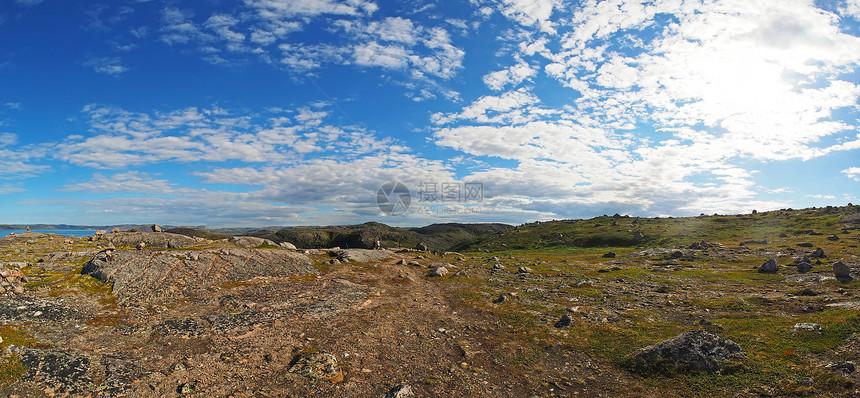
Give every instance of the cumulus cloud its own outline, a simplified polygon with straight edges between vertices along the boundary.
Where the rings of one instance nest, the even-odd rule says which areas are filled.
[[[854,180],[860,181],[860,167],[851,167],[840,171],[843,173],[849,178],[856,179]]]
[[[840,77],[860,64],[860,38],[839,31],[838,18],[802,0],[778,5],[764,1],[729,1],[700,5],[671,1],[637,2],[612,0],[584,2],[579,8],[561,11],[555,3],[531,14],[536,18],[526,19],[514,1],[502,2],[507,16],[529,27],[545,20],[538,32],[509,35],[519,50],[510,68],[486,74],[483,82],[496,91],[535,76],[513,73],[517,68],[544,63],[543,73],[579,94],[573,102],[560,108],[545,105],[540,95],[521,88],[479,98],[457,112],[437,113],[430,118],[436,125],[434,143],[480,157],[499,157],[517,162],[517,166],[492,168],[468,176],[491,181],[500,202],[518,203],[518,208],[554,208],[563,214],[564,206],[617,206],[652,214],[747,211],[751,208],[774,208],[786,203],[756,199],[762,192],[755,182],[756,170],[736,165],[747,159],[769,160],[810,159],[860,148],[854,120],[836,115],[857,109],[860,87]],[[527,192],[537,186],[544,199]]]
[[[204,59],[213,64],[228,64],[251,57],[259,59],[266,63],[282,66],[302,77],[328,65],[352,65],[401,71],[407,81],[425,81],[416,91],[437,92],[441,89],[432,83],[432,79],[451,79],[462,67],[464,51],[453,44],[449,32],[440,26],[423,26],[406,17],[376,17],[375,13],[378,7],[375,3],[360,0],[338,1],[312,1],[246,0],[242,11],[231,14],[218,13],[207,16],[197,16],[190,10],[166,6],[162,11],[161,41],[170,45],[183,46],[196,46]],[[301,31],[311,24],[325,32],[313,37],[290,36],[292,33]],[[424,95],[411,94],[413,98],[429,97]]]
[[[521,59],[520,62],[506,69],[489,73],[483,77],[483,82],[490,88],[494,90],[501,90],[506,86],[511,84],[515,85],[535,76],[537,71]]]

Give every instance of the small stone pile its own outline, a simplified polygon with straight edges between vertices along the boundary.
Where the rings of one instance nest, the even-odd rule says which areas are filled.
[[[0,267],[0,294],[4,294],[15,295],[24,293],[24,284],[28,282],[28,280],[25,274],[19,270],[15,269],[10,270],[4,267]]]

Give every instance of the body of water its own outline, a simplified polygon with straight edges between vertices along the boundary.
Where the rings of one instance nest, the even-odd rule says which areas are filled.
[[[57,234],[66,236],[83,237],[95,235],[96,230],[70,230],[57,229],[53,230],[31,230],[31,232],[44,233]],[[13,233],[18,234],[25,233],[27,230],[0,230],[0,238],[5,237]]]

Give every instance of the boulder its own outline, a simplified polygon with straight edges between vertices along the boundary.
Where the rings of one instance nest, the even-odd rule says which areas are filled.
[[[449,272],[447,268],[443,266],[433,267],[428,273],[428,276],[433,277],[442,277],[448,274]]]
[[[616,258],[617,254],[613,252],[609,252],[607,253],[606,253],[601,257],[606,258]]]
[[[554,327],[559,328],[567,327],[571,325],[572,325],[573,321],[572,317],[570,315],[564,314],[554,325]]]
[[[229,237],[229,241],[239,247],[244,248],[257,248],[264,245],[273,246],[278,246],[273,241],[266,239],[256,237],[246,236],[234,236],[230,238]]]
[[[819,247],[820,248],[816,248],[810,255],[810,258],[822,258],[826,257],[826,256],[823,249]]]
[[[812,268],[812,265],[808,262],[802,262],[798,264],[797,265],[797,271],[801,273],[805,273],[809,272]]]
[[[280,248],[286,250],[293,250],[293,251],[297,250],[297,247],[293,244],[289,242],[281,242],[279,245]]]
[[[636,231],[634,235],[634,240],[639,241],[641,241],[645,239],[644,235],[639,231]]]
[[[341,260],[358,263],[377,262],[392,258],[392,253],[388,251],[384,250],[354,249],[336,249],[334,250],[329,250],[328,254],[340,258]]]
[[[640,373],[659,373],[692,371],[707,372],[714,372],[733,367],[745,356],[739,345],[732,341],[710,332],[703,330],[696,330],[687,332],[668,340],[646,347],[635,352],[629,362],[632,369]]]
[[[761,273],[777,273],[779,270],[779,266],[776,261],[775,259],[770,259],[764,263],[760,266],[758,268],[758,272]]]
[[[190,247],[198,244],[198,240],[192,237],[177,234],[167,233],[143,232],[138,232],[134,233],[127,233],[111,234],[109,237],[111,244],[118,247],[122,246],[137,247],[140,243],[144,243],[146,247],[158,249],[167,249],[165,248],[176,249]]]
[[[832,235],[827,237],[827,240],[832,241],[839,241],[840,239],[840,237],[836,235]]]
[[[333,354],[322,352],[314,351],[298,355],[294,360],[294,364],[290,367],[289,372],[298,374],[312,379],[325,380],[335,383],[343,381],[344,377],[337,360]]]
[[[427,252],[429,251],[429,248],[425,242],[420,242],[417,246],[416,244],[415,250]]]
[[[399,385],[394,387],[386,394],[386,398],[410,398],[415,396],[412,388],[408,385]]]
[[[162,227],[156,224],[154,224],[150,226],[151,230],[151,231],[157,233],[161,233],[162,231]]]
[[[278,250],[240,249],[221,250],[217,252],[181,251],[180,250],[167,252],[127,250],[113,251],[111,260],[105,252],[101,252],[83,266],[82,273],[111,284],[119,305],[145,307],[156,304],[166,304],[182,299],[194,299],[211,295],[210,289],[231,282],[243,282],[258,277],[282,278],[320,273],[307,256],[295,252]]]
[[[816,323],[809,323],[804,322],[800,323],[796,323],[792,328],[793,330],[807,332],[821,332],[822,329],[820,325]]]
[[[845,264],[840,261],[833,264],[833,272],[835,277],[839,280],[851,280],[850,272],[850,268]]]

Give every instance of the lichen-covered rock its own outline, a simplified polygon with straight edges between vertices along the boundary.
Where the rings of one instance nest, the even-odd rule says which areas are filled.
[[[732,341],[710,332],[703,330],[697,330],[684,333],[671,339],[646,347],[635,352],[629,362],[631,368],[640,373],[662,373],[682,371],[716,372],[728,367],[734,367],[744,356],[740,346]]]
[[[335,383],[343,381],[344,377],[339,365],[335,356],[331,354],[323,352],[314,351],[298,355],[294,361],[295,363],[290,367],[289,372],[299,374],[306,377],[319,380],[326,380]]]
[[[124,233],[112,234],[108,237],[112,245],[119,247],[125,246],[132,247],[137,247],[140,243],[144,243],[145,247],[160,249],[164,249],[168,248],[173,249],[185,248],[199,244],[197,239],[188,236],[170,233],[137,232],[135,233]]]
[[[216,252],[180,251],[167,252],[128,250],[115,250],[109,258],[103,251],[84,265],[82,273],[112,284],[113,293],[117,295],[119,303],[123,305],[145,306],[157,303],[166,303],[182,298],[190,298],[206,295],[209,288],[219,286],[225,283],[245,281],[258,277],[284,277],[319,273],[307,256],[292,251],[249,249],[231,249]]]
[[[256,248],[264,245],[273,246],[277,246],[277,244],[270,240],[256,237],[246,236],[234,236],[228,240],[236,245],[236,246],[244,248]]]

